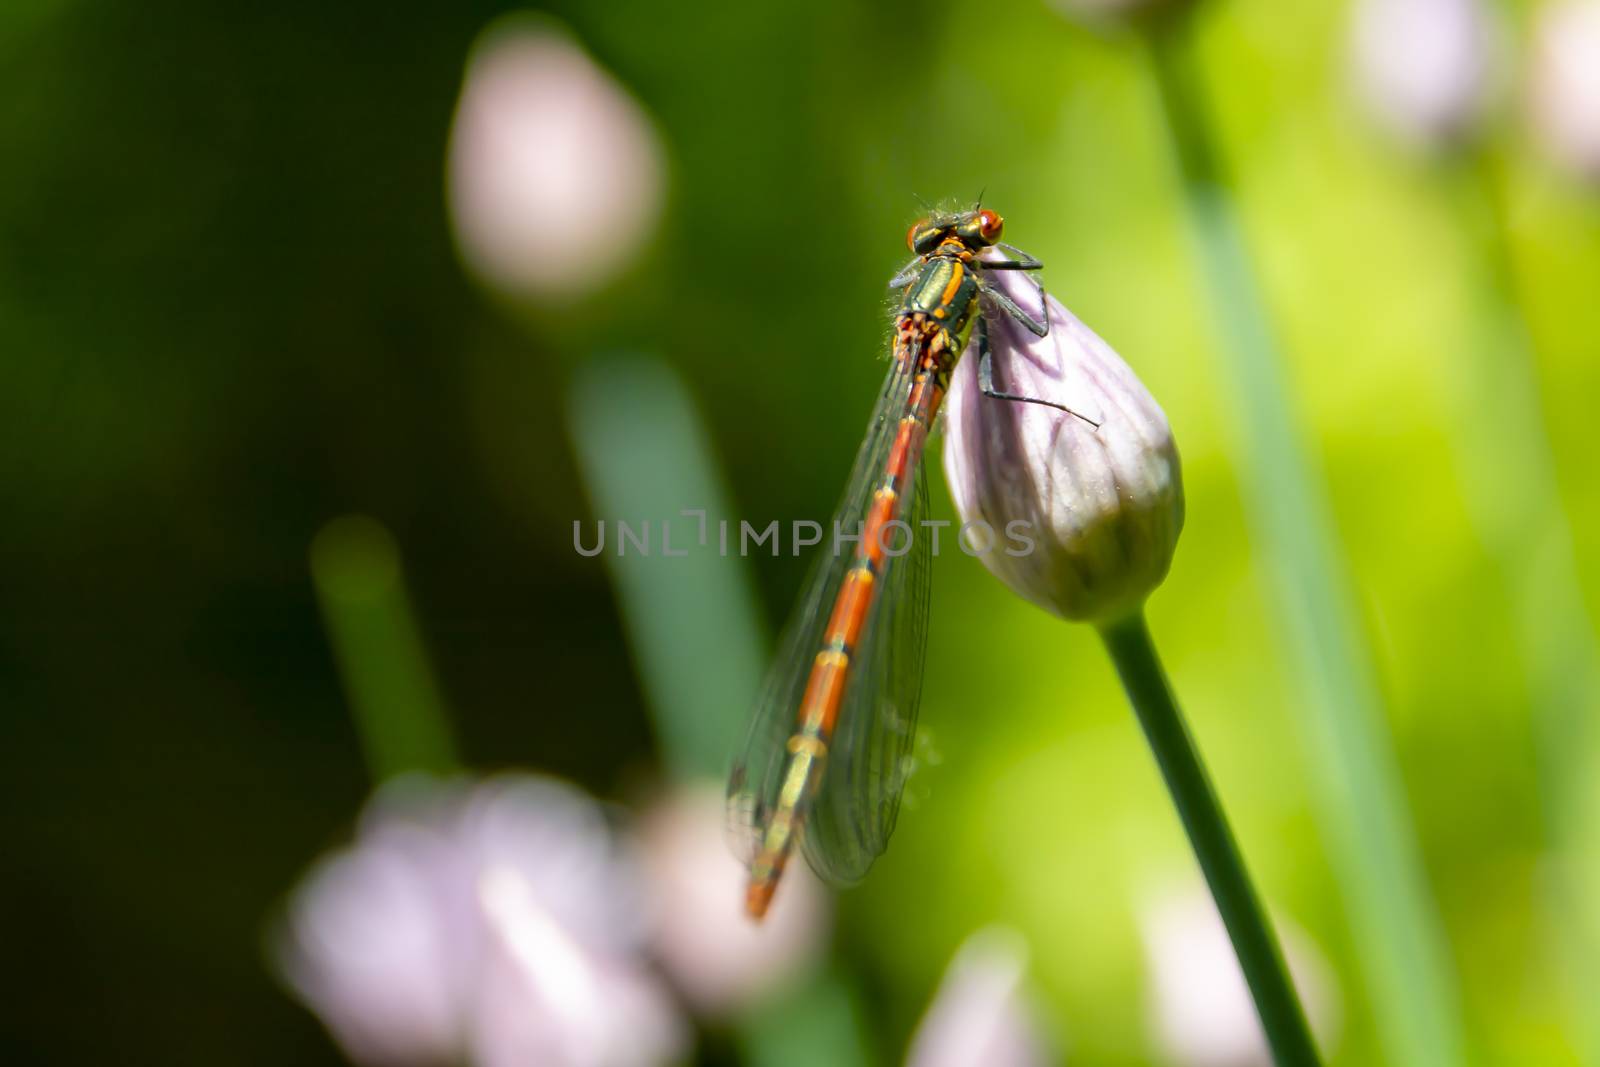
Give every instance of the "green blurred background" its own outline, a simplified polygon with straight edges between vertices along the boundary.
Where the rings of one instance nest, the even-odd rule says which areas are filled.
[[[1169,414],[1186,466],[1188,526],[1150,620],[1262,892],[1325,956],[1342,1014],[1337,1063],[1379,1062],[1344,912],[1312,818],[1296,688],[1245,523],[1232,449],[1239,439],[1150,81],[1129,40],[1084,30],[1037,2],[564,4],[551,9],[653,116],[671,171],[664,221],[646,256],[600,298],[559,312],[512,309],[474,287],[458,262],[444,205],[445,150],[466,54],[503,4],[218,4],[27,0],[0,11],[0,592],[0,794],[9,984],[0,1047],[6,1063],[336,1063],[339,1056],[314,1019],[282,994],[262,963],[263,922],[314,854],[345,836],[369,779],[310,581],[308,543],[329,518],[362,511],[393,531],[465,763],[546,770],[623,801],[660,763],[606,567],[572,551],[572,520],[592,518],[567,429],[566,383],[593,350],[659,354],[689,383],[738,517],[824,520],[834,505],[881,375],[885,296],[918,197],[984,198],[1007,216],[1007,236],[1047,262],[1047,286],[1135,366]],[[1535,733],[1505,585],[1470,521],[1449,404],[1474,327],[1473,243],[1451,206],[1448,177],[1408,159],[1370,131],[1345,84],[1345,6],[1226,0],[1199,20],[1198,57],[1238,190],[1241,215],[1289,354],[1297,415],[1318,445],[1374,654],[1430,886],[1449,937],[1474,1063],[1575,1064],[1544,939],[1543,828]],[[1097,642],[1018,601],[972,560],[951,552],[935,564],[923,752],[893,846],[863,886],[842,896],[836,944],[865,996],[872,1042],[897,1057],[953,949],[973,928],[1001,919],[1029,938],[1035,980],[1074,1064],[1153,1063],[1137,910],[1153,888],[1192,877],[1191,854]],[[1547,169],[1514,128],[1506,137],[1507,219],[1559,476],[1590,604],[1596,601],[1600,484],[1591,430],[1600,383],[1600,210]],[[774,632],[789,608],[806,560],[755,557],[759,599]],[[952,515],[937,474],[934,513]]]

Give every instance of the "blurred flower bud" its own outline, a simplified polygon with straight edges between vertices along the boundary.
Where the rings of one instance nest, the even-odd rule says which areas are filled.
[[[449,199],[461,251],[469,266],[488,284],[514,297],[569,299],[591,292],[625,267],[654,227],[662,201],[663,168],[657,135],[641,107],[565,33],[546,21],[514,16],[488,29],[471,51],[454,122],[449,159]]]
[[[323,1020],[350,1058],[360,1064],[419,1065],[450,1063],[458,1054],[462,1007],[457,998],[466,976],[463,956],[453,944],[459,928],[444,918],[438,888],[426,873],[448,861],[450,846],[431,828],[396,825],[375,833],[365,845],[323,858],[296,891],[290,905],[287,939],[278,948],[280,968],[295,991]]]
[[[826,896],[810,872],[800,864],[786,876],[784,888],[763,923],[750,923],[743,911],[745,870],[726,845],[726,805],[719,783],[681,789],[645,817],[640,828],[642,857],[657,922],[652,936],[655,953],[678,988],[697,1011],[710,1016],[726,1016],[753,1003],[815,964],[820,950],[827,942],[828,911]]]
[[[996,390],[1066,404],[1076,415],[1046,405],[985,397],[979,388],[976,343],[955,369],[947,410],[945,465],[952,496],[964,523],[996,533],[994,546],[980,555],[987,568],[1021,596],[1069,620],[1112,621],[1137,608],[1166,575],[1183,521],[1183,500],[1178,455],[1164,413],[1132,371],[1111,348],[1052,297],[1047,296],[1051,331],[1040,339],[1004,313],[988,314]],[[1013,272],[996,272],[989,280],[1026,309],[1040,306],[1038,288]]]
[[[470,1054],[474,1067],[527,1067],[534,1064],[568,1067],[640,1067],[678,1060],[685,1043],[682,1023],[654,977],[633,959],[592,951],[546,907],[532,881],[511,866],[486,868],[478,882],[478,902],[489,934],[471,1027]]]
[[[1595,0],[1567,0],[1543,6],[1536,17],[1533,70],[1532,103],[1536,128],[1554,158],[1590,181],[1600,181],[1600,3]]]
[[[1425,149],[1447,149],[1471,139],[1482,122],[1492,94],[1498,26],[1482,0],[1358,0],[1352,30],[1352,62],[1357,88],[1379,120],[1407,142]]]
[[[1272,1063],[1252,998],[1214,901],[1197,885],[1187,890],[1159,892],[1142,910],[1138,918],[1152,984],[1151,1021],[1167,1060],[1179,1067],[1271,1067]],[[1328,966],[1306,937],[1292,929],[1283,929],[1288,966],[1320,1044],[1329,1049],[1336,1035],[1338,1013]]]
[[[906,1061],[908,1067],[1039,1067],[1056,1061],[1041,1030],[1025,979],[1028,952],[1021,936],[1007,928],[986,928],[967,938],[952,961],[933,1001],[914,1034]]]
[[[643,931],[638,887],[597,806],[577,790],[546,778],[505,778],[474,786],[406,776],[384,785],[362,812],[354,844],[322,860],[293,892],[275,950],[279,968],[294,991],[324,1022],[352,1060],[363,1065],[428,1065],[470,1062],[482,1067],[537,1062],[559,1067],[623,1067],[670,1062],[684,1049],[683,1026],[664,990],[637,954]]]

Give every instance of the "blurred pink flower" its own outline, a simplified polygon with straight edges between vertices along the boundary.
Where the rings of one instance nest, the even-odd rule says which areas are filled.
[[[974,341],[954,371],[946,415],[945,470],[954,501],[964,523],[985,523],[995,534],[995,546],[979,555],[985,566],[1021,596],[1062,617],[1077,620],[1112,620],[1139,606],[1166,575],[1184,519],[1179,459],[1165,415],[1135,374],[1109,346],[1052,297],[1047,297],[1051,331],[1040,339],[1004,313],[988,313],[996,389],[1067,405],[1084,419],[1049,406],[984,397],[979,388],[977,347]],[[1041,295],[1033,283],[1014,272],[995,271],[988,280],[1029,311],[1040,308]],[[1019,522],[1032,548],[1005,535]]]
[[[962,945],[949,966],[934,999],[913,1037],[906,1061],[908,1067],[1038,1067],[1057,1061],[1039,1024],[1036,1010],[1026,980],[1027,948],[1020,935],[1006,928],[990,927],[973,934]]]
[[[656,919],[652,936],[655,952],[679,990],[702,1015],[725,1016],[754,1003],[815,965],[829,938],[829,912],[826,895],[814,877],[802,865],[792,870],[765,921],[757,924],[746,917],[743,906],[746,871],[727,845],[725,800],[719,784],[682,788],[648,814],[640,827],[642,859],[652,897],[652,912]]]
[[[479,897],[490,934],[487,957],[481,977],[470,1045],[476,1067],[527,1067],[532,1064],[595,1067],[644,1067],[677,1058],[685,1043],[680,1023],[656,980],[628,956],[593,952],[548,910],[532,884],[512,867],[486,869],[479,883]]]
[[[471,268],[491,286],[515,297],[571,299],[604,284],[629,263],[652,230],[662,203],[663,168],[658,137],[643,110],[612,76],[598,66],[570,36],[544,20],[515,15],[486,30],[469,57],[450,144],[449,198],[461,251]]]
[[[644,934],[638,884],[597,806],[576,789],[548,778],[508,777],[469,786],[416,776],[392,781],[377,792],[360,817],[355,843],[321,860],[293,892],[275,949],[278,966],[299,997],[318,1014],[354,1061],[386,1067],[470,1062],[483,1067],[535,1063],[559,1067],[639,1067],[671,1061],[686,1047],[685,1030],[666,991],[643,964],[638,952]]]
[[[1492,97],[1499,27],[1483,0],[1358,0],[1352,30],[1352,61],[1356,86],[1379,120],[1404,139],[1421,148],[1446,148],[1472,137],[1483,118]]]
[[[1138,917],[1152,985],[1151,1019],[1165,1056],[1180,1067],[1271,1067],[1272,1063],[1249,990],[1214,902],[1203,888],[1196,886],[1178,892],[1167,888],[1154,895]],[[1337,1036],[1338,1012],[1329,966],[1305,935],[1279,923],[1290,972],[1320,1044],[1327,1051]]]
[[[1600,180],[1600,3],[1595,0],[1568,0],[1543,6],[1535,18],[1532,101],[1536,128],[1554,158],[1589,180]]]

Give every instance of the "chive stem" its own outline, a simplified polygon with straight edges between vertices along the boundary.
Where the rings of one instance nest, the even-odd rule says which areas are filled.
[[[1161,665],[1142,610],[1099,631],[1152,750],[1233,945],[1277,1067],[1314,1067],[1320,1063],[1305,1015],[1290,978],[1280,948],[1254,890],[1216,794]]]
[[[1465,1039],[1448,949],[1425,876],[1386,722],[1375,669],[1351,593],[1350,579],[1312,451],[1295,423],[1282,353],[1245,244],[1199,83],[1189,67],[1187,21],[1180,16],[1153,23],[1144,39],[1201,265],[1220,327],[1224,360],[1239,408],[1241,478],[1248,518],[1281,610],[1288,647],[1302,680],[1304,699],[1294,703],[1303,717],[1316,813],[1346,907],[1380,1042],[1390,1063],[1407,1067],[1458,1067],[1464,1060]]]
[[[389,532],[372,518],[346,515],[327,524],[315,537],[311,552],[312,574],[325,621],[374,784],[411,770],[448,774],[458,769],[450,725],[405,589],[398,548]]]
[[[1545,422],[1535,348],[1518,292],[1503,161],[1487,146],[1462,159],[1450,185],[1460,227],[1475,254],[1465,258],[1474,296],[1462,372],[1451,375],[1456,400],[1455,443],[1468,503],[1486,549],[1494,559],[1508,587],[1512,628],[1523,664],[1538,744],[1550,874],[1546,886],[1552,955],[1564,963],[1568,1015],[1585,1065],[1600,1065],[1600,1017],[1591,1009],[1600,994],[1600,869],[1584,857],[1600,856],[1600,816],[1585,790],[1600,768],[1600,732],[1594,725],[1600,706],[1600,638],[1585,604],[1571,523],[1561,498],[1555,456]]]

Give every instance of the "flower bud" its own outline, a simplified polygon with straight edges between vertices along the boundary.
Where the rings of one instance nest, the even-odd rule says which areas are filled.
[[[1481,0],[1361,0],[1354,13],[1352,60],[1357,87],[1378,119],[1403,139],[1422,149],[1447,149],[1471,138],[1479,126],[1491,97],[1497,25]]]
[[[1600,3],[1593,0],[1569,0],[1544,7],[1537,16],[1534,50],[1532,100],[1536,129],[1554,158],[1591,181],[1600,181]]]
[[[416,1067],[469,1062],[481,1067],[535,1063],[561,1067],[633,1067],[680,1062],[689,1034],[669,992],[643,957],[640,878],[595,802],[572,786],[537,776],[514,776],[474,783],[404,775],[386,782],[362,814],[354,843],[323,859],[292,893],[273,948],[277,966],[292,989],[324,1022],[352,1061],[365,1067]]]
[[[784,885],[764,923],[751,923],[743,912],[744,868],[727,846],[725,802],[720,784],[683,786],[648,813],[640,829],[643,867],[657,919],[650,935],[655,954],[685,1000],[701,1014],[714,1018],[733,1017],[816,968],[820,948],[829,942],[829,902],[820,884],[803,865],[787,874]]]
[[[546,21],[514,16],[493,25],[475,45],[469,59],[451,136],[449,159],[449,200],[462,258],[483,281],[512,297],[558,301],[580,298],[613,279],[631,261],[653,229],[662,204],[663,168],[660,142],[647,115],[622,86],[565,33]]]
[[[1051,1043],[1041,1025],[1026,978],[1027,945],[1019,934],[1007,928],[991,926],[968,937],[951,962],[934,999],[913,1037],[906,1061],[908,1067],[964,1067],[975,1063],[996,1067],[1038,1067],[1058,1060]]]
[[[1119,355],[1052,297],[1047,296],[1050,333],[1041,339],[999,309],[986,311],[996,390],[1066,405],[1073,413],[1045,405],[985,396],[979,387],[979,347],[974,341],[954,372],[947,411],[945,465],[952,496],[964,522],[1007,534],[981,556],[986,566],[1019,595],[1066,619],[1110,622],[1136,609],[1167,574],[1184,515],[1179,459],[1165,414]],[[988,279],[1025,309],[1039,307],[1039,289],[1013,272],[995,272]]]

